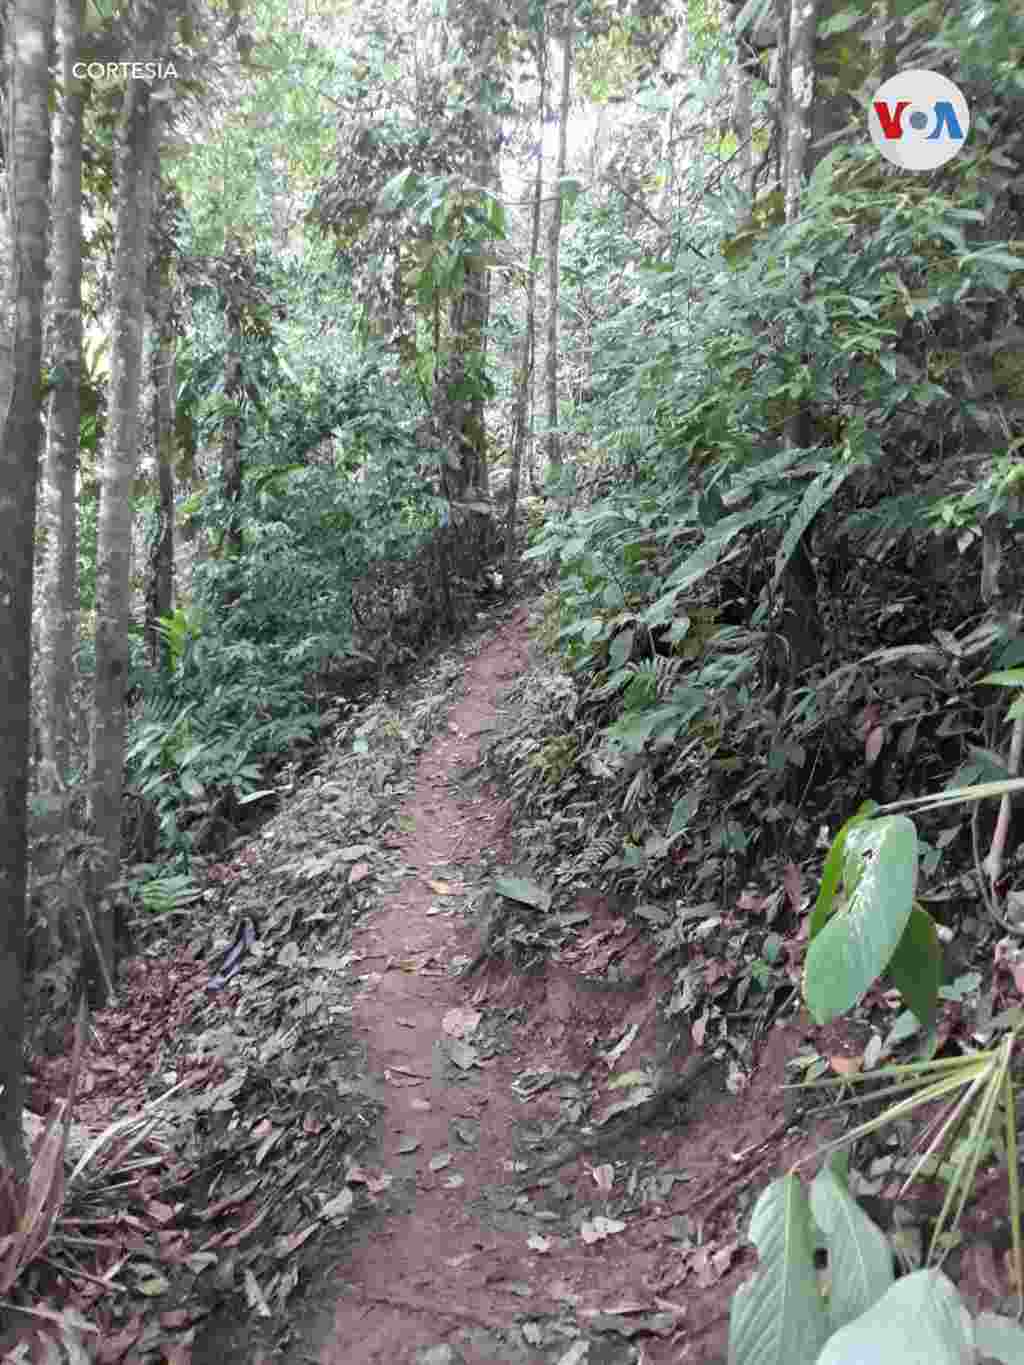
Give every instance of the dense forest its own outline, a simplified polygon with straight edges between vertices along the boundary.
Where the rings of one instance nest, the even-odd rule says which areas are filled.
[[[379,713],[459,643],[486,636],[489,613],[529,604],[538,666],[509,685],[507,722],[485,747],[476,780],[498,784],[531,867],[511,882],[479,958],[534,965],[569,895],[596,886],[630,909],[670,983],[661,1011],[696,1047],[751,1061],[735,1018],[804,1008],[819,1027],[868,1020],[855,1068],[831,1067],[825,1044],[793,1078],[850,1091],[881,1076],[897,1109],[875,1108],[864,1132],[922,1110],[921,1160],[945,1182],[926,1264],[888,1286],[868,1221],[837,1168],[767,1182],[749,1228],[762,1268],[733,1301],[730,1353],[736,1364],[902,1357],[885,1324],[910,1316],[937,1323],[927,1360],[965,1360],[956,1290],[939,1271],[980,1174],[994,1164],[1007,1201],[1012,1290],[1024,1293],[1015,1116],[1024,932],[1017,792],[1024,735],[1024,457],[1024,5],[1008,0],[5,0],[3,20],[0,386],[0,697],[4,836],[0,853],[0,1297],[59,1308],[62,1292],[36,1261],[67,1215],[62,1172],[93,1016],[123,998],[123,972],[140,950],[174,957],[174,934],[205,912],[220,869],[298,791],[328,745],[380,765],[404,722]],[[64,1102],[43,1132],[28,1122],[35,1064],[50,1050],[66,1062]],[[1004,1317],[967,1317],[977,1358],[1024,1359],[1024,1336]],[[828,1238],[835,1279],[856,1262],[860,1298],[818,1293],[813,1258]],[[371,800],[394,804],[384,775]]]

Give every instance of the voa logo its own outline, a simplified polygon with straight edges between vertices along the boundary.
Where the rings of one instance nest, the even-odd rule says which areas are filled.
[[[970,124],[967,102],[957,85],[937,72],[912,68],[884,82],[873,97],[869,118],[869,127],[873,143],[888,161],[906,170],[925,171],[934,169],[946,163],[959,152],[966,139]]]

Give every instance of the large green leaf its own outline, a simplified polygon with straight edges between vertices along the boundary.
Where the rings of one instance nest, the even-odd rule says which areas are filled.
[[[897,1365],[961,1365],[975,1359],[973,1325],[954,1285],[939,1271],[926,1270],[913,1273],[897,1281],[870,1310],[835,1334],[817,1359],[817,1365],[866,1365],[876,1362]]]
[[[776,555],[774,581],[776,585],[781,581],[782,574],[811,523],[825,505],[830,502],[842,484],[856,467],[852,461],[828,469],[819,474],[804,491],[800,504],[788,525]]]
[[[804,969],[804,1001],[818,1023],[823,1024],[850,1010],[889,965],[912,912],[917,870],[917,837],[913,822],[904,816],[890,816],[859,825],[848,831],[844,854],[843,880],[848,892],[847,905],[822,928],[808,948]]]
[[[978,1352],[981,1357],[992,1357],[1009,1365],[1024,1365],[1024,1329],[1014,1320],[991,1313],[981,1313],[975,1322],[975,1333]]]
[[[934,921],[921,907],[915,906],[887,970],[887,975],[924,1028],[930,1028],[935,1016],[943,968],[941,947]]]
[[[829,850],[822,872],[821,885],[809,926],[809,938],[812,942],[834,912],[836,893],[841,882],[847,835],[852,828],[870,818],[877,808],[877,803],[870,801],[862,804],[856,813],[846,821],[837,834]]]
[[[631,656],[634,641],[635,631],[630,627],[616,635],[609,647],[609,661],[611,666],[616,669],[621,669]]]
[[[666,586],[679,591],[701,580],[718,563],[735,537],[751,527],[772,519],[780,508],[793,501],[792,497],[778,494],[770,494],[761,498],[754,506],[729,515],[716,525],[704,542],[679,565],[666,580]]]
[[[829,1316],[832,1329],[837,1330],[861,1316],[883,1296],[893,1282],[892,1249],[885,1234],[866,1214],[831,1168],[826,1165],[811,1185],[810,1204],[814,1219],[825,1235],[828,1249],[830,1277]]]
[[[804,1188],[797,1177],[791,1174],[773,1181],[761,1194],[752,1214],[749,1237],[757,1247],[760,1265],[757,1274],[734,1295],[730,1314],[729,1365],[812,1365],[830,1330],[813,1263],[814,1245],[810,1208]]]

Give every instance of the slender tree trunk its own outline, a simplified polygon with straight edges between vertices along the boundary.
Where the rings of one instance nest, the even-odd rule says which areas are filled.
[[[800,211],[804,173],[808,164],[812,130],[811,108],[815,86],[815,53],[817,0],[792,0],[789,27],[788,101],[785,134],[786,147],[785,158],[786,172],[784,190],[787,223],[794,221]]]
[[[226,343],[224,366],[224,396],[227,407],[223,430],[221,469],[223,493],[229,508],[229,518],[224,547],[227,556],[236,560],[241,556],[243,543],[240,502],[242,490],[241,406],[243,398],[243,385],[241,304],[229,285],[224,308]],[[238,246],[229,246],[229,251],[238,250]]]
[[[24,1029],[25,908],[27,869],[27,800],[31,720],[31,630],[37,476],[42,431],[40,385],[50,175],[50,57],[54,18],[53,0],[16,0],[7,14],[13,33],[14,56],[10,90],[10,135],[7,144],[12,255],[5,312],[15,317],[0,362],[0,731],[0,781],[3,837],[0,841],[0,1157],[20,1183],[27,1173],[22,1127]]]
[[[487,264],[467,261],[463,284],[449,306],[450,350],[435,394],[440,405],[437,429],[450,439],[459,467],[442,469],[442,483],[452,509],[453,522],[461,520],[465,529],[457,541],[449,536],[466,575],[473,573],[492,549],[493,524],[486,512],[458,507],[459,502],[484,502],[489,497],[485,423],[486,341],[490,307],[490,273]],[[500,143],[500,120],[492,108],[493,66],[497,58],[497,34],[491,25],[481,29],[474,6],[453,3],[448,10],[450,21],[461,30],[466,49],[472,54],[473,78],[480,92],[468,137],[469,153],[467,170],[471,182],[488,190],[497,183],[497,156]]]
[[[13,319],[9,314],[13,304],[10,291],[10,272],[13,253],[13,227],[9,219],[10,201],[10,164],[6,152],[12,133],[9,105],[5,102],[0,108],[4,121],[2,131],[5,154],[5,164],[0,174],[0,304],[2,311],[0,318],[0,347],[5,358],[11,343]],[[0,87],[5,101],[12,95],[12,75],[14,60],[12,33],[13,4],[0,6],[0,15],[7,20],[0,28]]]
[[[110,391],[110,417],[103,463],[97,549],[96,668],[90,756],[90,795],[93,829],[104,855],[93,875],[91,903],[103,962],[112,976],[114,939],[112,910],[106,902],[107,890],[117,878],[120,857],[125,725],[124,698],[127,671],[132,517],[132,492],[138,447],[146,271],[160,105],[150,99],[150,88],[143,80],[127,82],[117,134],[116,227]],[[150,0],[139,5],[138,61],[157,50],[169,10],[158,0]],[[85,963],[90,999],[97,1005],[107,998],[103,966],[91,951]]]
[[[517,379],[518,383],[513,424],[513,443],[510,474],[509,498],[505,536],[505,575],[511,572],[514,547],[514,535],[524,447],[527,443],[528,403],[533,384],[536,343],[536,304],[537,282],[536,271],[540,237],[543,194],[543,135],[546,98],[546,62],[541,69],[540,104],[528,263],[525,318]]]
[[[777,144],[777,180],[784,197],[788,178],[786,159],[788,145],[790,80],[789,40],[791,0],[774,0],[777,32],[777,43],[775,57],[776,89],[776,126],[778,131]]]
[[[155,301],[154,322],[155,347],[152,390],[152,419],[158,488],[157,526],[148,551],[145,637],[149,665],[156,670],[166,669],[168,662],[168,645],[156,629],[159,618],[170,615],[173,608],[174,525],[173,472],[175,445],[175,406],[176,392],[175,343],[171,317],[172,294],[170,257],[165,255],[159,259],[154,290]]]
[[[443,401],[446,415],[443,428],[451,438],[458,456],[458,468],[444,467],[443,484],[452,509],[453,529],[461,523],[464,531],[457,539],[453,533],[449,538],[458,548],[456,557],[465,576],[475,573],[485,555],[485,547],[481,542],[481,513],[460,507],[465,502],[477,502],[487,497],[488,475],[486,455],[485,405],[482,384],[484,369],[484,341],[489,311],[489,273],[486,267],[467,268],[462,288],[450,307],[451,350],[443,379]]]
[[[558,428],[559,417],[558,406],[559,286],[559,259],[562,218],[562,182],[566,173],[567,151],[567,128],[571,89],[574,0],[566,0],[564,11],[562,80],[559,122],[559,138],[555,180],[555,192],[548,232],[548,309],[546,379],[548,438],[548,459],[553,472],[557,474],[562,464],[562,451]]]
[[[787,222],[793,222],[800,214],[804,175],[809,161],[812,132],[811,111],[815,80],[816,0],[794,0],[786,20],[785,35],[786,64],[779,67],[780,101],[785,90],[785,117],[782,128],[784,178],[783,187]],[[821,626],[817,603],[817,585],[808,529],[803,533],[782,575],[781,586],[785,606],[782,633],[787,649],[787,685],[791,688],[797,676],[818,659],[821,647]],[[788,443],[801,449],[812,442],[810,400],[803,399],[786,425]],[[806,275],[802,284],[805,301],[809,301],[812,282]]]
[[[609,120],[609,107],[607,103],[602,103],[597,106],[594,112],[594,122],[591,145],[589,150],[588,165],[589,178],[592,184],[596,184],[603,167],[605,147]]]
[[[660,173],[663,177],[662,188],[655,205],[655,212],[666,222],[670,221],[676,185],[674,149],[680,109],[684,100],[689,98],[685,77],[686,71],[688,30],[685,20],[680,20],[677,25],[670,46],[663,59],[663,68],[676,77],[669,94],[670,104],[663,121],[661,131]]]
[[[53,174],[53,303],[50,354],[52,392],[49,406],[46,450],[43,474],[43,522],[47,533],[41,587],[40,675],[41,747],[40,790],[53,793],[67,781],[71,752],[71,710],[78,630],[77,537],[76,484],[80,428],[82,351],[82,128],[84,101],[82,83],[72,75],[80,44],[83,9],[82,0],[57,0],[57,29],[60,48],[61,101],[56,127]]]
[[[536,497],[540,492],[536,470],[536,444],[535,431],[539,376],[537,372],[537,279],[541,264],[539,258],[540,227],[543,202],[544,141],[549,85],[548,45],[544,11],[540,13],[536,54],[540,87],[538,98],[537,163],[536,167],[531,235],[532,252],[529,264],[531,273],[528,283],[527,297],[530,340],[530,379],[527,395],[525,442],[526,470],[531,494]]]
[[[747,64],[751,59],[749,46],[744,36],[736,37],[736,49],[733,70],[733,128],[739,144],[738,152],[741,187],[753,204],[756,188],[754,181],[754,161],[752,139],[752,104],[750,71]]]

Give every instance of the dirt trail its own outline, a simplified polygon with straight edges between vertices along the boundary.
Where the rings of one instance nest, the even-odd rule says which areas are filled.
[[[514,722],[516,699],[552,682],[530,652],[531,609],[505,607],[408,686],[348,711],[327,742],[298,758],[260,828],[206,861],[202,899],[182,918],[158,918],[124,971],[116,1002],[94,1016],[75,1096],[79,1149],[102,1153],[72,1188],[32,1285],[44,1302],[73,1306],[96,1340],[100,1365],[611,1365],[715,1365],[726,1358],[729,1302],[754,1265],[743,1239],[754,1200],[771,1179],[839,1133],[843,1113],[832,1108],[797,1128],[783,1109],[787,1062],[808,1047],[827,1058],[864,1048],[866,1022],[815,1032],[803,1011],[762,1033],[773,1012],[730,1009],[735,963],[719,946],[687,942],[686,975],[659,967],[648,915],[695,912],[685,871],[662,907],[635,907],[585,888],[558,894],[544,912],[505,906],[496,942],[515,941],[516,966],[481,952],[480,930],[468,917],[501,872],[534,878],[501,791],[483,788],[482,739]],[[1010,1244],[999,1172],[976,1211],[960,1283],[970,1308],[1008,1311],[995,1260]],[[70,1041],[35,1056],[28,1078],[31,1113],[45,1117],[70,1089]],[[29,1346],[41,1360],[49,1319],[16,1312],[0,1322],[0,1357]],[[724,1002],[710,1014],[679,1009],[671,1026],[661,1005],[694,977]],[[742,933],[747,907],[723,904],[720,923]],[[460,978],[459,966],[480,960],[480,971]]]
[[[737,1196],[771,1177],[779,1152],[757,1148],[769,1131],[785,1129],[775,1083],[794,1040],[772,1035],[758,1079],[738,1101],[722,1087],[722,1067],[680,1114],[628,1142],[628,1164],[615,1164],[616,1153],[576,1157],[532,1186],[525,1175],[574,1134],[573,1105],[584,1097],[585,1084],[640,1065],[679,1070],[655,1011],[658,983],[644,937],[597,895],[581,899],[589,918],[585,935],[618,945],[630,986],[610,988],[555,960],[541,973],[519,978],[491,967],[466,983],[452,975],[452,961],[477,950],[463,922],[443,912],[446,890],[457,890],[460,868],[472,879],[478,858],[512,858],[501,795],[462,796],[451,779],[478,758],[481,735],[494,723],[499,695],[528,665],[528,614],[513,614],[467,663],[464,696],[419,762],[414,791],[402,809],[403,857],[412,871],[396,895],[355,930],[354,945],[368,973],[351,1020],[385,1107],[380,1128],[381,1213],[361,1226],[320,1299],[326,1307],[294,1360],[332,1365],[463,1365],[709,1361],[723,1357],[729,1296],[750,1268],[735,1238]],[[515,1132],[546,1139],[516,1167]],[[633,1028],[632,1042],[607,1064],[597,1055]],[[568,1130],[550,1136],[568,1113]]]

